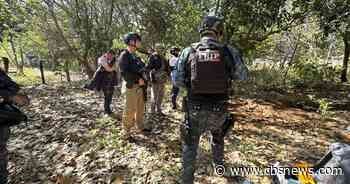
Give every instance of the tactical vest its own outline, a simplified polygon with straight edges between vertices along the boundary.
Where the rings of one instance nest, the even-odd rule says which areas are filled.
[[[229,76],[226,63],[224,57],[224,48],[215,44],[207,43],[199,43],[194,49],[193,47],[193,52],[189,56],[188,63],[189,69],[188,73],[190,74],[189,79],[191,93],[194,95],[199,94],[199,95],[214,94],[227,94],[230,86],[229,83]]]

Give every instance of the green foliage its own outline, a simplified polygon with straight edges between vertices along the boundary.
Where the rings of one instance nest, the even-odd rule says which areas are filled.
[[[110,117],[103,117],[96,119],[96,122],[102,126],[107,126],[113,124],[113,119]]]
[[[29,53],[47,61],[50,67],[54,69],[66,61],[71,61],[72,69],[78,71],[81,67],[93,69],[97,59],[102,53],[111,48],[124,48],[125,46],[120,38],[127,32],[134,31],[141,33],[143,40],[143,50],[147,50],[159,41],[167,47],[174,45],[184,48],[199,40],[198,25],[204,15],[213,14],[219,15],[225,18],[224,41],[237,47],[243,54],[247,64],[251,65],[256,58],[266,57],[277,62],[281,61],[286,54],[278,51],[289,47],[296,48],[296,52],[291,61],[286,62],[280,71],[276,68],[266,74],[259,76],[259,82],[280,76],[283,78],[272,85],[283,84],[285,75],[286,68],[293,66],[290,73],[294,75],[292,80],[298,81],[323,80],[333,80],[338,71],[330,67],[319,64],[318,60],[327,57],[329,42],[322,36],[321,31],[329,33],[335,32],[345,33],[348,28],[349,2],[343,0],[325,1],[326,0],[308,2],[297,0],[267,1],[241,0],[236,1],[224,0],[139,0],[123,1],[119,0],[101,1],[84,0],[68,1],[63,0],[49,1],[32,0],[28,1],[5,1],[1,0],[0,6],[0,22],[0,27],[6,27],[5,36],[13,35],[13,41],[17,50],[22,49],[24,53]],[[4,39],[0,54],[7,56],[13,61],[15,57],[8,40]],[[336,54],[344,46],[337,44]],[[291,42],[286,41],[286,34],[290,35]],[[20,59],[20,52],[15,55]]]
[[[333,32],[338,32],[342,33],[349,32],[350,30],[350,4],[348,0],[334,0],[330,1],[323,0],[319,1],[314,1],[313,4],[315,11],[319,16],[321,20],[320,19],[320,24],[326,34]]]
[[[24,74],[10,74],[11,78],[16,81],[19,85],[28,86],[38,85],[42,84],[40,73],[38,70],[39,69],[28,68],[24,68]],[[45,80],[48,81],[56,81],[57,79],[53,72],[47,71],[45,71]]]
[[[201,8],[193,2],[191,1],[179,0],[178,3],[178,8],[175,9],[176,13],[172,14],[171,18],[172,26],[169,33],[169,37],[168,41],[173,45],[179,45],[183,47],[185,47],[194,42],[197,42],[199,38],[198,30],[197,28],[201,20],[202,14]]]
[[[317,84],[325,82],[339,82],[339,74],[341,70],[340,66],[333,66],[328,63],[324,64],[319,62],[319,60],[306,60],[304,61],[300,61],[294,64],[290,67],[285,69],[280,68],[275,65],[268,64],[258,65],[254,65],[250,67],[250,72],[251,80],[257,87],[261,89],[282,88],[288,88],[286,89],[295,88],[300,88],[311,87]]]
[[[293,67],[292,72],[294,74],[301,80],[305,83],[311,83],[317,81],[337,81],[338,79],[338,74],[340,73],[340,69],[328,63],[324,64],[314,61],[310,61],[306,60],[306,61],[296,63]]]
[[[331,110],[331,102],[330,102],[325,99],[321,99],[317,102],[319,102],[319,107],[318,112],[320,113],[322,120],[324,120],[331,117],[334,113],[333,113],[329,110]]]
[[[109,117],[103,117],[96,119],[97,127],[99,127],[99,129],[95,129],[90,132],[93,136],[97,138],[97,142],[101,148],[105,148],[116,149],[122,153],[126,153],[131,150],[130,149],[130,145],[126,145],[123,140],[122,137],[122,132],[121,127],[116,127],[116,123],[114,118]]]
[[[251,0],[247,1],[243,0],[237,1],[224,1],[223,5],[222,13],[226,19],[226,40],[234,43],[239,46],[245,54],[255,54],[252,51],[256,50],[256,45],[267,39],[272,35],[284,31],[288,30],[292,27],[299,24],[305,17],[305,12],[299,10],[293,9],[293,5],[288,0],[278,1],[257,1]]]
[[[335,33],[339,35],[344,42],[345,46],[344,51],[343,67],[341,75],[341,81],[346,83],[347,79],[346,75],[347,77],[348,64],[350,53],[350,4],[348,0],[323,0],[301,1],[296,1],[296,6],[302,9],[306,9],[314,13],[320,19],[318,23],[323,32],[326,37],[330,34]]]
[[[250,74],[254,84],[258,86],[260,88],[273,88],[278,87],[283,85],[283,75],[281,71],[268,65],[264,65],[262,66],[255,66],[251,67]]]

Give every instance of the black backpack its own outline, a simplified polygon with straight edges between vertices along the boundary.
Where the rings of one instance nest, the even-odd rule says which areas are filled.
[[[204,43],[199,43],[193,50],[188,59],[190,68],[190,78],[189,76],[190,87],[192,94],[227,94],[229,87],[229,77],[226,63],[224,58],[224,54],[225,48],[216,44]]]

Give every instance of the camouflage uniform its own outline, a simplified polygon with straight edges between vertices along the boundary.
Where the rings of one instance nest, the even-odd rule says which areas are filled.
[[[224,156],[224,136],[225,132],[223,127],[226,126],[225,121],[227,117],[227,113],[224,111],[219,112],[215,112],[208,110],[194,110],[194,108],[190,108],[186,113],[185,117],[186,119],[184,123],[181,128],[181,135],[183,143],[183,176],[182,174],[184,184],[192,183],[194,180],[195,165],[197,153],[197,150],[201,134],[208,130],[212,136],[211,142],[210,142],[212,149],[213,160],[215,164],[222,165]]]
[[[181,131],[183,146],[182,160],[183,164],[182,177],[182,182],[185,184],[193,184],[195,168],[195,163],[200,136],[206,131],[210,131],[212,138],[211,140],[213,159],[214,164],[219,165],[223,165],[224,153],[224,137],[232,122],[226,109],[226,102],[228,98],[228,95],[218,96],[219,95],[197,96],[192,94],[188,82],[190,80],[185,77],[190,75],[187,73],[191,71],[186,68],[188,66],[188,60],[190,55],[197,44],[193,44],[192,47],[189,47],[183,50],[180,55],[177,67],[177,75],[175,78],[176,85],[187,89],[187,96],[184,103],[185,111],[185,120],[182,126]],[[222,58],[226,61],[230,77],[233,80],[245,80],[247,77],[247,69],[243,62],[241,57],[237,50],[231,47],[220,44],[215,38],[203,36],[200,41],[201,43],[214,44],[224,48],[225,47],[227,52]]]
[[[7,159],[8,152],[6,146],[7,148],[7,142],[9,138],[10,134],[10,130],[9,126],[0,126],[0,183],[2,184],[6,184],[7,182],[8,173],[7,168],[7,163],[8,157]]]

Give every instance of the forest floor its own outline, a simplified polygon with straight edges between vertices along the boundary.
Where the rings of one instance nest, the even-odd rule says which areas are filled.
[[[146,121],[153,129],[150,135],[137,135],[135,144],[121,140],[121,116],[123,108],[122,97],[115,96],[113,106],[116,115],[115,119],[104,117],[102,113],[103,101],[102,95],[81,89],[81,83],[75,83],[71,85],[58,83],[48,86],[43,85],[25,88],[31,99],[31,105],[23,109],[29,115],[29,122],[12,128],[12,132],[9,144],[9,159],[10,183],[17,184],[49,184],[53,183],[64,184],[76,183],[81,184],[119,184],[123,183],[136,184],[166,184],[179,183],[181,166],[181,145],[179,130],[183,116],[183,112],[171,110],[168,100],[164,105],[166,116],[161,117],[146,115]],[[286,91],[274,89],[260,89],[253,85],[248,84],[239,88],[232,102],[232,112],[235,116],[235,126],[225,139],[225,159],[228,167],[240,166],[266,168],[277,162],[285,165],[303,161],[313,164],[325,154],[330,144],[339,141],[336,134],[348,126],[350,121],[350,97],[346,97],[350,92],[349,86],[339,86],[331,85],[316,87],[311,90],[302,90]],[[209,135],[205,134],[202,138],[198,152],[196,178],[196,184],[205,184],[216,183],[220,184],[239,183],[246,179],[258,184],[270,183],[271,179],[267,176],[221,177],[215,175],[211,166],[211,151],[208,139]],[[317,99],[326,98],[333,108],[324,110],[320,114]]]

